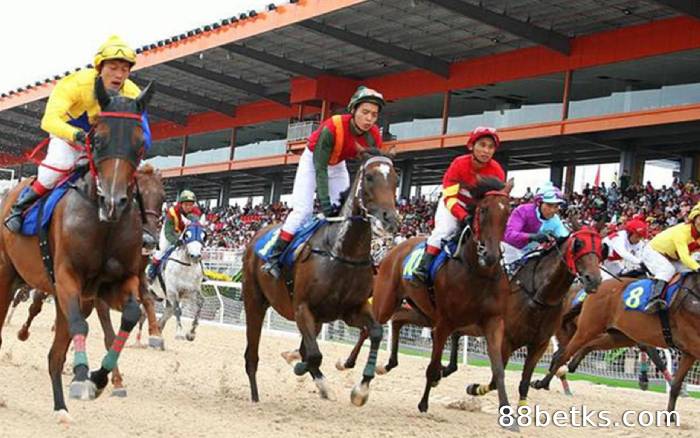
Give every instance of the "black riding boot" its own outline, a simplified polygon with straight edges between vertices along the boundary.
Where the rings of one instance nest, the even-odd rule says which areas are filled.
[[[29,186],[27,189],[23,190],[11,209],[8,216],[4,222],[6,227],[13,233],[19,233],[23,223],[22,213],[36,201],[41,197]]]
[[[663,291],[667,285],[667,282],[662,280],[656,280],[653,287],[648,303],[644,309],[644,312],[647,313],[652,314],[662,310],[666,310],[666,304],[662,296]]]
[[[424,284],[424,285],[428,285],[429,270],[436,256],[427,252],[424,252],[420,260],[418,267],[414,271],[413,275],[415,280]]]
[[[281,274],[280,267],[280,258],[282,254],[289,244],[290,243],[283,239],[278,237],[270,251],[267,262],[261,267],[262,271],[272,276],[278,280]]]

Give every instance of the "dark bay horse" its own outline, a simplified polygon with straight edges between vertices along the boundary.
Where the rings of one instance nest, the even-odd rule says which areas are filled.
[[[157,243],[156,237],[158,234],[160,213],[165,196],[165,192],[161,174],[149,165],[144,165],[136,171],[136,199],[143,226],[143,252],[151,252]],[[99,295],[95,302],[95,307],[103,330],[105,345],[108,351],[114,341],[115,335],[110,316],[110,308],[120,309],[122,298],[118,289],[113,288]],[[148,262],[148,256],[143,256],[140,282],[139,293],[139,299],[149,320],[149,344],[155,348],[163,345],[162,339],[155,314],[154,298],[145,286],[145,267]],[[28,317],[18,332],[17,336],[19,340],[26,341],[30,334],[29,329],[34,318],[41,312],[44,300],[49,295],[40,291],[34,291]],[[111,381],[113,386],[112,396],[127,396],[119,370],[116,366],[112,371]]]
[[[664,348],[672,347],[666,341],[658,315],[631,310],[626,310],[622,295],[627,285],[636,280],[635,278],[608,279],[600,285],[597,293],[586,298],[578,318],[576,330],[571,340],[559,354],[555,355],[548,374],[542,380],[532,383],[536,388],[547,388],[556,370],[570,359],[569,370],[573,373],[585,355],[594,350],[606,350],[623,347],[629,347],[639,344]],[[668,313],[673,344],[681,351],[681,358],[677,370],[673,377],[667,408],[668,413],[673,411],[684,380],[687,373],[700,355],[700,342],[697,335],[700,331],[700,274],[694,272],[683,275],[680,279],[680,287],[675,296]]]
[[[49,372],[52,384],[55,411],[60,421],[69,421],[62,385],[62,372],[68,348],[72,340],[74,348],[74,378],[69,389],[69,397],[88,401],[99,395],[107,384],[109,374],[116,366],[125,341],[141,314],[138,302],[142,237],[142,226],[138,208],[132,205],[136,170],[144,152],[141,116],[154,90],[149,84],[135,100],[107,92],[99,79],[95,86],[95,93],[102,111],[88,137],[87,155],[90,172],[76,183],[76,188],[68,190],[55,208],[48,232],[48,248],[53,260],[53,279],[42,263],[38,237],[15,234],[4,228],[0,231],[0,321],[4,321],[13,284],[25,283],[32,287],[56,295],[56,313],[54,339],[49,354]],[[120,291],[122,316],[119,334],[97,370],[89,373],[85,342],[88,330],[86,319],[94,306],[95,298],[114,287]],[[13,189],[4,200],[0,209],[2,218],[6,217],[10,207],[28,182]]]
[[[503,381],[504,375],[501,355],[504,327],[504,316],[509,289],[507,278],[500,264],[501,255],[500,244],[510,211],[509,193],[512,188],[512,180],[505,185],[498,180],[486,178],[480,180],[476,188],[469,190],[476,203],[473,224],[473,231],[459,249],[456,258],[449,259],[437,273],[431,293],[425,286],[417,285],[403,278],[403,261],[422,239],[416,238],[404,242],[392,249],[382,261],[375,279],[372,304],[377,322],[385,322],[399,310],[404,299],[409,300],[417,311],[424,315],[424,325],[433,326],[433,340],[431,361],[427,369],[425,390],[418,407],[421,412],[427,411],[430,389],[438,384],[441,377],[441,356],[447,338],[455,331],[474,324],[482,327],[487,339],[492,370],[498,384],[499,406],[509,405]]]
[[[280,315],[295,322],[303,338],[300,349],[302,361],[296,364],[294,371],[298,376],[309,372],[317,386],[322,398],[329,398],[330,394],[320,367],[322,358],[316,339],[323,323],[341,319],[351,326],[368,329],[371,340],[371,350],[361,383],[353,387],[350,400],[359,407],[365,403],[369,394],[369,383],[374,376],[377,353],[382,337],[382,326],[375,321],[367,302],[372,290],[373,267],[370,252],[371,237],[375,227],[393,234],[398,228],[395,195],[398,178],[390,158],[382,155],[365,155],[340,212],[340,220],[318,229],[300,254],[290,274],[293,279],[293,290],[287,290],[284,277],[277,280],[261,271],[262,262],[254,250],[256,242],[270,227],[258,232],[247,247],[243,259],[243,273],[242,290],[246,315],[247,348],[245,352],[246,372],[250,380],[251,398],[256,403],[259,399],[256,376],[259,357],[258,352],[261,330],[267,307],[272,306]]]

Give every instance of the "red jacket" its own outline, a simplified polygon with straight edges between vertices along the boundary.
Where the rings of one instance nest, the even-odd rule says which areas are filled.
[[[473,155],[469,154],[456,157],[448,168],[443,179],[443,201],[448,209],[456,219],[462,221],[469,215],[465,207],[473,202],[469,190],[477,185],[477,175],[484,177],[490,177],[505,181],[505,173],[499,163],[492,159],[483,167],[477,170],[473,164]]]
[[[382,142],[379,130],[376,125],[372,126],[369,132],[355,135],[351,127],[350,123],[352,116],[351,114],[337,115],[325,120],[317,130],[312,133],[308,140],[308,148],[313,152],[319,140],[323,142],[329,142],[327,146],[332,148],[328,165],[335,165],[345,160],[355,158],[358,152],[356,143],[365,148],[372,146],[377,148],[381,148]]]

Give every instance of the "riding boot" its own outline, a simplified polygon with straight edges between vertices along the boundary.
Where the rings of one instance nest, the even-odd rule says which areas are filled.
[[[666,304],[663,298],[662,299],[662,294],[667,285],[667,282],[662,280],[656,280],[653,287],[648,303],[644,309],[645,313],[653,314],[659,311],[666,309]]]
[[[152,258],[147,268],[146,274],[148,279],[149,283],[152,283],[155,279],[157,275],[160,263],[160,260],[159,260],[154,257],[155,258]]]
[[[268,260],[261,268],[262,271],[270,275],[276,279],[279,279],[281,274],[280,267],[280,258],[290,242],[278,237],[275,242],[273,246],[269,250]]]
[[[22,191],[16,201],[11,208],[7,218],[5,220],[5,225],[12,233],[19,233],[21,230],[23,222],[22,213],[42,196],[35,192],[31,186],[29,186]]]
[[[436,256],[436,255],[429,253],[426,250],[423,254],[419,263],[418,267],[414,270],[413,275],[414,279],[423,284],[426,285],[428,284],[429,271],[432,264]]]

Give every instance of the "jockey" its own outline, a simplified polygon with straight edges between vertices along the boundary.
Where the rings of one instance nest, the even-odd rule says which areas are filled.
[[[195,194],[189,190],[183,190],[180,194],[176,204],[168,209],[166,213],[166,217],[160,235],[159,248],[154,255],[147,269],[147,277],[151,283],[156,277],[160,263],[164,255],[175,245],[176,245],[180,235],[190,223],[199,221],[202,214],[200,210],[196,205],[197,200]]]
[[[520,205],[511,213],[506,226],[503,245],[504,249],[504,261],[507,266],[518,260],[541,244],[557,238],[561,238],[569,236],[569,231],[563,224],[558,214],[561,204],[565,202],[561,191],[549,181],[537,190],[533,202]]]
[[[83,69],[66,76],[58,82],[50,94],[40,127],[51,135],[46,156],[39,166],[37,177],[32,184],[21,192],[5,221],[6,227],[16,233],[20,231],[23,221],[22,212],[54,187],[62,177],[73,171],[77,164],[84,164],[87,156],[72,146],[86,141],[86,137],[101,110],[94,91],[96,80],[100,77],[106,90],[131,98],[136,98],[140,93],[139,88],[127,78],[136,60],[136,54],[119,36],[111,36],[98,50],[94,58],[94,68]],[[150,132],[145,114],[142,119],[146,150],[150,147]]]
[[[324,216],[329,217],[334,215],[339,207],[341,193],[350,187],[350,179],[345,160],[355,158],[359,152],[368,148],[381,148],[382,140],[376,121],[385,103],[383,95],[374,90],[360,86],[351,98],[347,107],[349,114],[333,116],[323,122],[319,128],[312,133],[300,158],[294,182],[291,205],[292,209],[282,227],[278,237],[269,252],[269,261],[262,266],[262,270],[276,278],[280,276],[279,259],[298,229],[313,213],[314,192],[316,193]]]
[[[434,229],[427,240],[426,248],[416,269],[413,274],[417,281],[426,284],[430,267],[435,257],[440,253],[442,243],[469,223],[470,208],[474,205],[469,190],[477,185],[479,177],[490,177],[505,181],[505,173],[499,163],[492,158],[494,154],[500,145],[500,139],[495,129],[488,127],[477,127],[471,133],[467,143],[467,147],[470,153],[455,158],[448,168],[443,178],[442,196],[438,204],[434,220],[435,224]]]
[[[668,283],[677,272],[686,271],[700,271],[700,264],[690,255],[700,250],[700,202],[693,207],[688,216],[688,222],[679,224],[665,230],[654,237],[643,249],[641,260],[656,280],[648,303],[644,310],[647,314],[666,309],[666,304],[661,296]]]
[[[643,239],[647,239],[648,229],[647,223],[639,219],[630,219],[624,225],[622,230],[615,231],[605,237],[602,241],[603,245],[607,245],[609,249],[608,257],[603,262],[603,267],[609,272],[603,272],[603,276],[618,275],[625,270],[630,270],[629,267],[639,267],[641,264],[640,254],[644,245]]]

